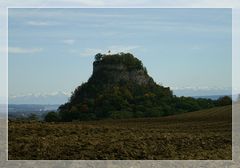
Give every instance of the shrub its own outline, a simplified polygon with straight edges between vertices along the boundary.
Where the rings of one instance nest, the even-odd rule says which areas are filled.
[[[60,120],[59,117],[58,113],[51,111],[53,112],[50,112],[46,115],[44,120],[47,122],[56,122]]]

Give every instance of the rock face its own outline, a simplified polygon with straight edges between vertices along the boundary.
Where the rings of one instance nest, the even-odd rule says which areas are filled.
[[[146,85],[154,81],[153,80],[153,79],[147,75],[147,73],[145,69],[144,68],[138,69],[128,69],[128,67],[121,62],[115,63],[116,64],[106,63],[99,61],[100,62],[95,61],[93,64],[93,73],[89,81],[90,82],[94,81],[95,83],[98,80],[105,83],[106,84],[113,84],[118,83],[131,81],[132,82],[139,85]]]
[[[59,107],[59,113],[63,120],[70,121],[74,119],[80,120],[106,118],[119,118],[142,117],[160,116],[163,115],[171,110],[171,104],[173,96],[169,88],[158,85],[153,80],[148,74],[146,69],[143,65],[141,61],[129,53],[120,53],[122,54],[107,55],[97,54],[93,63],[93,73],[87,82],[76,88],[69,101],[65,104]]]

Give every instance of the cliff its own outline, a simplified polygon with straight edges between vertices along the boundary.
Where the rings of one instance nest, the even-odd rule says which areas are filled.
[[[148,76],[147,71],[145,67],[143,67],[142,62],[129,53],[125,54],[121,54],[109,55],[101,56],[103,57],[99,60],[95,60],[93,64],[93,73],[89,80],[90,83],[100,82],[101,83],[108,84],[125,83],[130,81],[136,84],[141,85],[153,84],[154,83],[152,78]]]

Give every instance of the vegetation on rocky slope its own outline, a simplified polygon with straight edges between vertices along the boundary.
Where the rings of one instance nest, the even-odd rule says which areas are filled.
[[[221,102],[208,99],[196,99],[189,97],[178,97],[174,96],[170,88],[159,85],[148,75],[147,70],[143,65],[141,61],[129,53],[122,53],[110,55],[103,55],[99,53],[95,56],[95,60],[93,63],[93,73],[87,82],[76,88],[68,102],[60,106],[58,112],[56,113],[59,117],[55,117],[53,121],[57,118],[61,121],[86,120],[92,120],[108,118],[117,119],[126,118],[155,117],[164,116],[210,108],[221,105],[226,105],[231,104],[231,98],[225,97]],[[51,112],[47,117],[47,121],[49,121],[49,115],[54,116]]]

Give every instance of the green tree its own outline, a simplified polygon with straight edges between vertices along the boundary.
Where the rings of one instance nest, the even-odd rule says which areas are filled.
[[[217,105],[219,106],[223,106],[230,105],[232,104],[232,99],[228,96],[222,96],[224,97],[220,97],[217,101]]]
[[[50,112],[45,116],[44,120],[47,122],[56,122],[60,120],[59,116],[57,112],[52,111]]]

